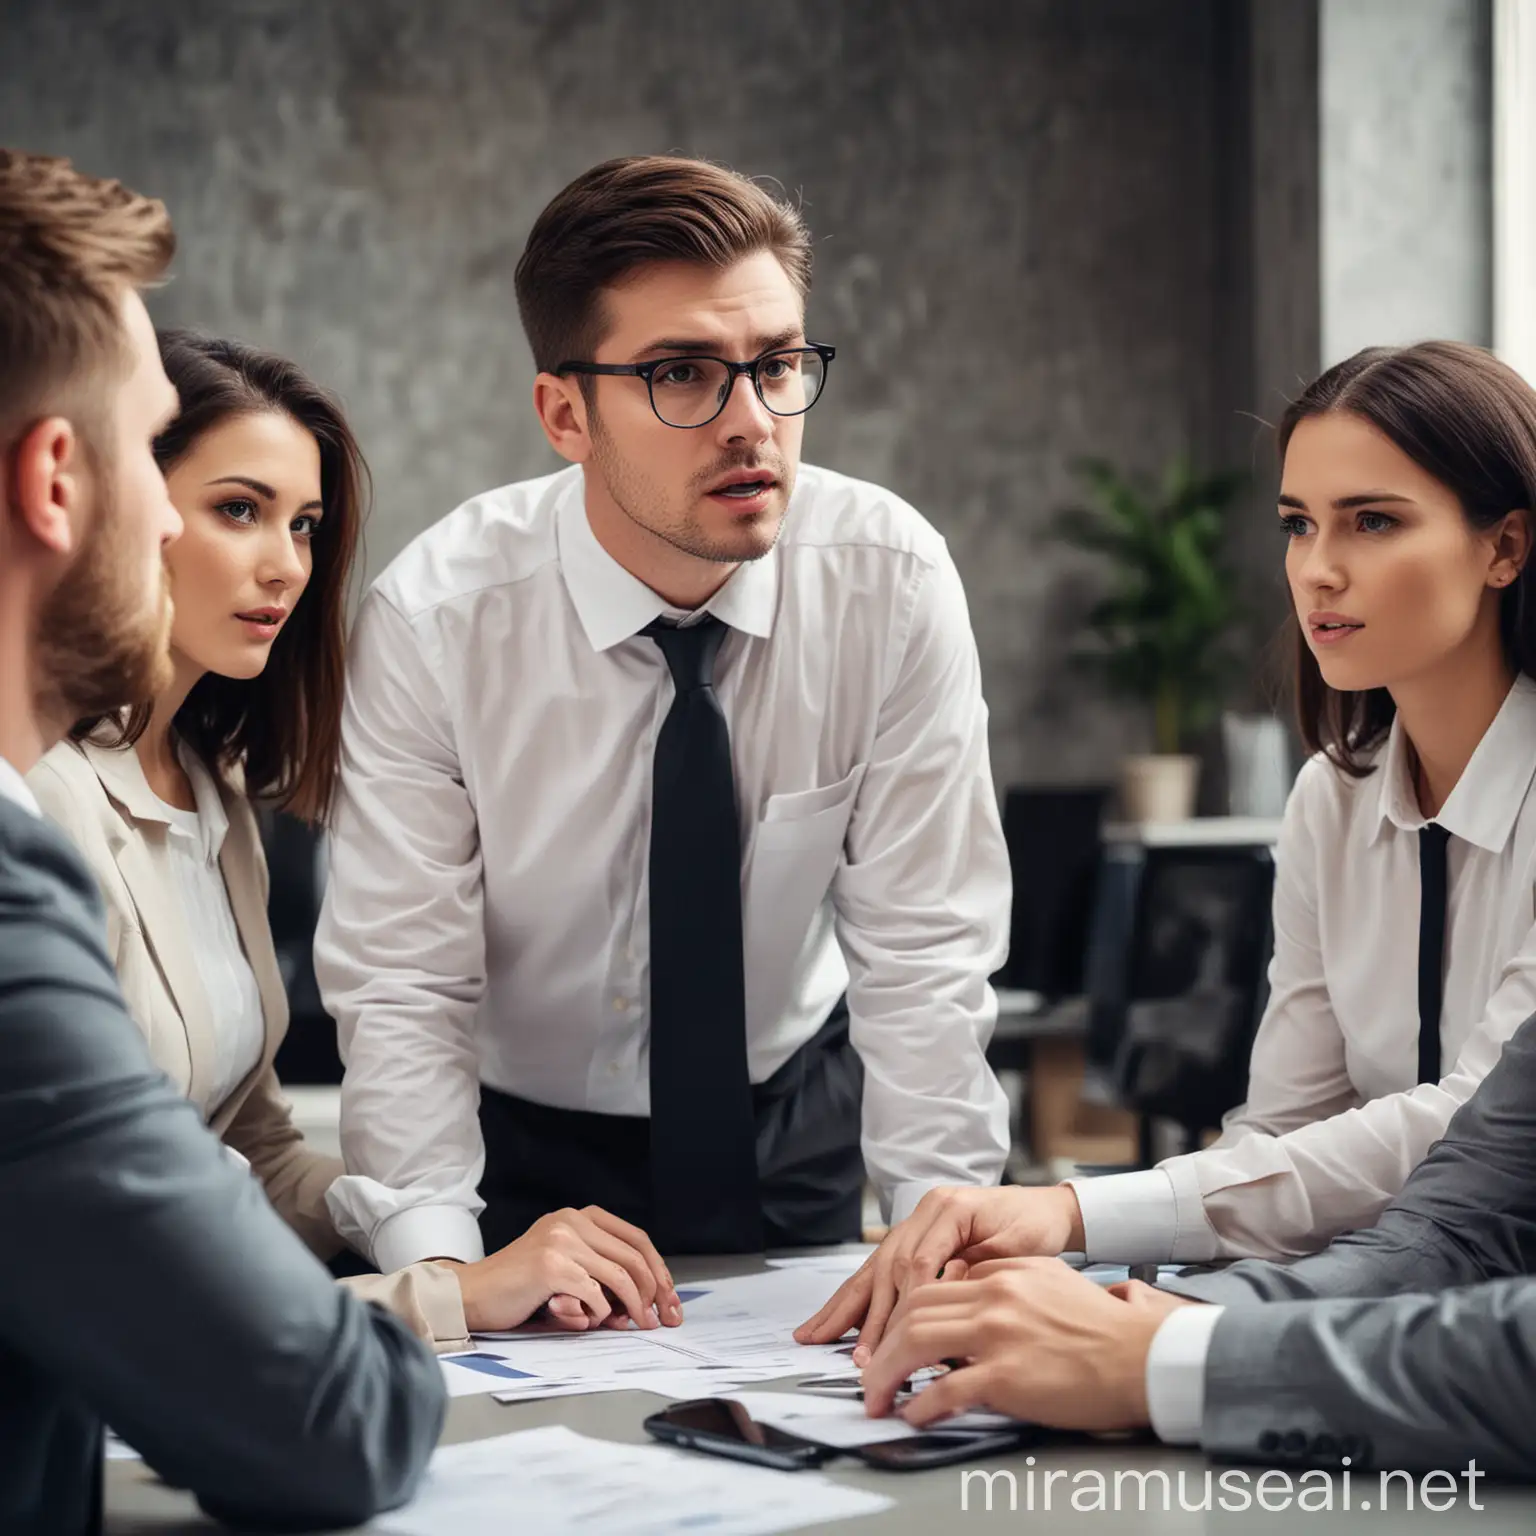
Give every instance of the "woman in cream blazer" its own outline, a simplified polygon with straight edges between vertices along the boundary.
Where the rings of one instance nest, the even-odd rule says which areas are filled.
[[[240,941],[259,990],[264,1027],[259,1058],[227,1097],[215,1098],[215,1008],[222,1000],[208,997],[172,858],[170,810],[150,788],[136,750],[87,742],[59,744],[27,778],[45,814],[69,835],[92,869],[106,904],[108,945],[129,1010],[146,1035],[154,1061],[198,1108],[211,1129],[249,1164],[276,1209],[323,1261],[343,1249],[326,1210],[326,1191],[343,1169],[341,1160],[310,1150],[292,1121],[272,1064],[288,1025],[288,1006],[266,913],[268,878],[255,815],[236,775],[220,783],[196,763],[190,769],[199,801],[215,795],[227,827],[217,857]]]
[[[215,1099],[215,1000],[207,994],[174,867],[169,810],[150,788],[134,748],[112,748],[87,742],[59,744],[27,776],[43,812],[70,836],[96,876],[107,909],[108,945],[130,1012],[145,1033],[155,1062],[202,1113],[211,1130],[249,1165],[274,1207],[323,1262],[343,1251],[326,1208],[326,1191],[343,1169],[342,1161],[308,1148],[281,1093],[273,1062],[288,1025],[288,1006],[266,915],[267,872],[254,814],[238,781],[218,784],[200,767],[191,772],[202,802],[214,796],[228,825],[217,856],[238,936],[258,988],[264,1026],[259,1056],[230,1093]],[[394,1312],[442,1350],[468,1345],[468,1330],[459,1282],[450,1268],[425,1262],[386,1276],[361,1276],[344,1283]]]
[[[366,471],[339,407],[288,362],[234,343],[171,332],[161,338],[162,357],[182,410],[154,447],[185,530],[166,556],[175,605],[165,670],[152,700],[123,715],[83,722],[36,766],[28,780],[45,813],[71,836],[95,874],[107,910],[108,944],[130,1012],[147,1037],[153,1057],[231,1150],[246,1162],[277,1210],[322,1261],[343,1251],[325,1197],[344,1164],[307,1146],[291,1117],[272,1064],[289,1022],[287,1002],[267,918],[268,876],[251,797],[257,794],[313,822],[324,822],[338,773],[346,590],[361,519]],[[595,1207],[550,1213],[507,1247],[476,1263],[429,1262],[345,1281],[443,1347],[463,1346],[470,1331],[513,1327],[541,1308],[573,1330],[629,1317],[645,1328],[682,1320],[666,1268],[644,1234]]]

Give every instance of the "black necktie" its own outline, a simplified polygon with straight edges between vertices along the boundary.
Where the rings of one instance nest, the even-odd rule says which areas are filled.
[[[644,630],[662,649],[675,686],[675,700],[659,731],[655,752],[649,875],[650,915],[650,1065],[653,1238],[663,1252],[754,1252],[763,1246],[757,1174],[755,1119],[745,1037],[740,841],[728,727],[713,687],[714,663],[726,630],[721,621],[709,616],[686,628],[653,623]]]
[[[1447,848],[1450,833],[1437,824],[1427,824],[1419,830],[1419,854],[1421,891],[1418,961],[1418,1005],[1419,1009],[1418,1082],[1438,1082],[1441,1076],[1440,1022],[1443,997],[1443,974],[1448,893]]]

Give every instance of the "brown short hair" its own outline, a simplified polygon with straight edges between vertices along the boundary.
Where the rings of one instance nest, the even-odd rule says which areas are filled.
[[[705,160],[649,155],[610,160],[584,173],[555,197],[537,218],[515,272],[515,288],[522,323],[539,371],[554,371],[563,361],[588,361],[603,337],[602,291],[645,263],[677,260],[720,268],[765,250],[775,255],[803,298],[810,285],[811,247],[809,234],[799,212],[743,175]]]
[[[235,417],[270,411],[286,414],[315,437],[320,455],[323,518],[313,537],[313,572],[300,601],[272,644],[265,668],[253,679],[235,679],[208,673],[195,684],[173,722],[178,735],[215,773],[241,764],[247,792],[313,824],[325,821],[333,802],[339,773],[348,595],[371,483],[365,461],[339,404],[290,361],[236,341],[208,337],[184,329],[159,333],[161,358],[180,399],[180,413],[154,443],[155,456],[163,471],[170,471],[210,429]],[[122,747],[138,739],[149,723],[152,708],[144,704],[121,719],[90,719],[77,723],[71,735]]]
[[[1277,433],[1282,462],[1294,431],[1305,419],[1333,412],[1352,413],[1376,427],[1407,456],[1455,495],[1471,528],[1489,530],[1517,509],[1536,515],[1536,392],[1517,372],[1482,348],[1458,342],[1433,341],[1400,348],[1371,347],[1334,366],[1309,385],[1284,413]],[[1288,621],[1294,632],[1295,684],[1298,729],[1309,752],[1324,752],[1345,774],[1360,778],[1372,772],[1371,755],[1387,736],[1397,709],[1386,687],[1353,693],[1328,686],[1293,611]],[[1536,679],[1536,569],[1530,561],[1499,597],[1499,621],[1505,654],[1514,671]]]
[[[124,287],[146,288],[160,281],[175,251],[174,233],[163,203],[128,190],[118,182],[83,175],[65,159],[0,148],[0,452],[9,448],[29,425],[47,415],[89,413],[101,399],[103,385],[128,365],[118,308]]]

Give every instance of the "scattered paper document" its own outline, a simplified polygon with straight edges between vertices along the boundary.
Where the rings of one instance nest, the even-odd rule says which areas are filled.
[[[495,1401],[503,1403],[538,1401],[573,1396],[589,1395],[615,1390],[629,1390],[623,1384],[595,1382],[587,1380],[565,1381],[550,1381],[534,1378],[521,1385],[514,1384],[506,1388],[494,1388],[490,1394]],[[471,1395],[468,1391],[455,1394],[450,1387],[450,1395]]]
[[[696,1370],[700,1379],[681,1396],[715,1396],[719,1387],[812,1374],[849,1364],[853,1343],[807,1346],[796,1344],[792,1331],[821,1305],[837,1284],[834,1274],[811,1266],[794,1266],[758,1274],[701,1282],[688,1288],[692,1294],[681,1326],[647,1329],[601,1329],[579,1332],[540,1329],[476,1335],[475,1349],[439,1357],[448,1391],[454,1396],[493,1393],[510,1401],[569,1394],[579,1390],[610,1391],[629,1386],[642,1390],[659,1390],[634,1379]]]
[[[745,1365],[712,1362],[658,1348],[623,1351],[603,1348],[552,1358],[543,1349],[522,1347],[511,1342],[488,1342],[481,1351],[438,1357],[450,1396],[491,1395],[504,1402],[626,1390],[648,1391],[675,1398],[716,1395],[720,1390],[812,1372],[817,1364],[803,1365],[798,1372],[786,1371],[780,1363]]]
[[[783,1373],[778,1370],[751,1372],[722,1369],[717,1370],[703,1369],[675,1371],[642,1372],[608,1380],[588,1379],[576,1382],[547,1381],[538,1377],[497,1389],[491,1394],[498,1403],[512,1403],[558,1397],[619,1391],[641,1391],[661,1396],[673,1401],[719,1395],[751,1384],[781,1379]]]
[[[450,1395],[510,1392],[531,1395],[540,1381],[548,1386],[585,1384],[588,1390],[613,1390],[625,1376],[718,1364],[678,1344],[656,1339],[663,1329],[644,1331],[596,1330],[590,1333],[551,1333],[477,1338],[477,1349],[438,1357]]]
[[[490,1439],[446,1446],[435,1452],[421,1490],[408,1507],[374,1521],[367,1529],[383,1536],[502,1536],[513,1530],[520,1536],[664,1536],[707,1530],[711,1536],[759,1536],[882,1511],[892,1506],[893,1499],[840,1485],[812,1471],[790,1475],[656,1445],[623,1445],[582,1436],[563,1426],[546,1426]]]
[[[848,1362],[854,1342],[807,1346],[795,1343],[793,1330],[817,1312],[836,1288],[835,1277],[815,1267],[795,1266],[710,1282],[708,1293],[688,1308],[682,1326],[674,1331],[684,1345],[720,1363],[745,1366],[778,1366],[785,1375],[823,1371]]]
[[[874,1245],[858,1245],[820,1253],[813,1253],[771,1258],[766,1261],[769,1268],[811,1270],[834,1278],[837,1284],[850,1277],[861,1267],[875,1250]]]

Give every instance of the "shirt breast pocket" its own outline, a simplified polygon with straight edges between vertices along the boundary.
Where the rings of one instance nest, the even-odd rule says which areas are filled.
[[[834,784],[804,791],[777,794],[769,797],[756,830],[755,849],[758,854],[798,850],[810,852],[832,850],[834,867],[865,770],[862,764]]]
[[[744,921],[744,950],[749,1016],[753,1029],[770,1028],[784,1009],[797,983],[799,966],[815,957],[802,954],[812,925],[838,867],[849,822],[865,770],[861,765],[833,785],[769,797],[755,831]]]

